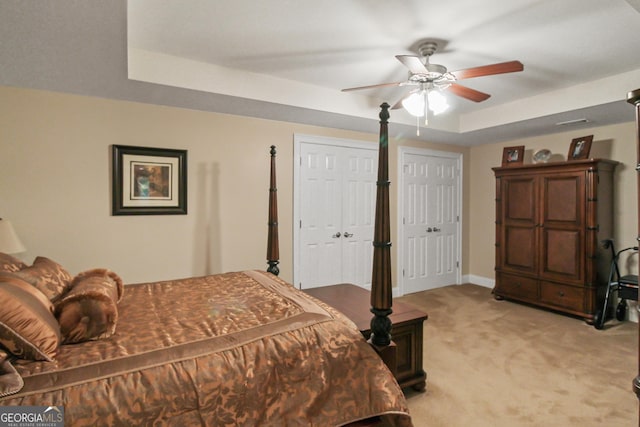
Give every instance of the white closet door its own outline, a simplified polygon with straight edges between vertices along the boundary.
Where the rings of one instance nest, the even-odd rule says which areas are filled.
[[[294,264],[294,280],[301,289],[340,283],[352,283],[364,287],[370,287],[371,278],[372,246],[375,200],[375,184],[377,172],[377,146],[372,144],[372,149],[317,143],[301,143],[299,148],[300,158],[299,177],[297,181],[299,188],[295,193],[298,200],[294,201],[298,206],[298,243],[293,246],[298,248],[297,260]]]
[[[458,159],[449,157],[406,153],[402,157],[402,246],[402,281],[404,293],[411,293],[457,283],[459,275],[459,201],[458,188],[459,184]]]
[[[366,288],[371,288],[371,283],[373,248],[372,244],[374,231],[376,185],[377,173],[377,151],[349,148],[344,150],[343,199],[342,208],[343,216],[342,221],[343,235],[342,278],[343,282],[356,284]]]
[[[342,278],[342,199],[342,172],[338,169],[339,150],[335,147],[313,144],[301,144],[300,193],[300,244],[300,281],[301,287],[306,288],[341,282]]]

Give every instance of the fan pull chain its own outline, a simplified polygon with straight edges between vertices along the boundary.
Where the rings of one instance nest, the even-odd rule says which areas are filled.
[[[424,124],[426,128],[428,125],[428,120],[429,102],[428,103],[429,99],[428,93],[429,94],[428,90],[424,92],[424,115],[425,119]]]

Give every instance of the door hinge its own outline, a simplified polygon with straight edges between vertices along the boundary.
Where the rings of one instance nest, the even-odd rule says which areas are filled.
[[[402,276],[405,277],[405,271],[403,268],[402,272]]]
[[[299,220],[299,227],[301,230],[302,226],[302,222],[303,221]]]
[[[459,268],[459,261],[456,261],[456,267]]]

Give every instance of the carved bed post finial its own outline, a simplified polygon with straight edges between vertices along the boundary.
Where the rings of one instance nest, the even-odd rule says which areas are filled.
[[[266,271],[277,276],[279,273],[278,263],[279,265],[279,250],[278,227],[277,189],[276,182],[276,165],[275,161],[276,155],[276,146],[272,144],[270,152],[271,157],[270,170],[269,206],[268,227],[267,256],[267,262],[269,266]]]
[[[389,106],[386,102],[381,105],[380,120],[380,127],[378,171],[373,247],[373,262],[371,300],[371,311],[374,315],[371,321],[371,342],[377,346],[387,346],[391,344],[391,331],[392,323],[388,316],[392,313],[391,249],[389,207],[389,191],[390,183],[388,177],[388,132]]]

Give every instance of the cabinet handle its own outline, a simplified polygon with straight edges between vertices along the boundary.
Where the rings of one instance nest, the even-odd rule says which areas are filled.
[[[343,236],[346,238],[349,238],[353,236],[353,233],[344,232]]]
[[[438,232],[442,230],[436,227],[434,227],[433,230],[434,232]]]
[[[560,297],[564,297],[565,295],[563,291],[559,291],[558,294]]]
[[[337,238],[341,237],[341,233],[339,232],[335,233],[337,234],[332,235],[333,238]]]

